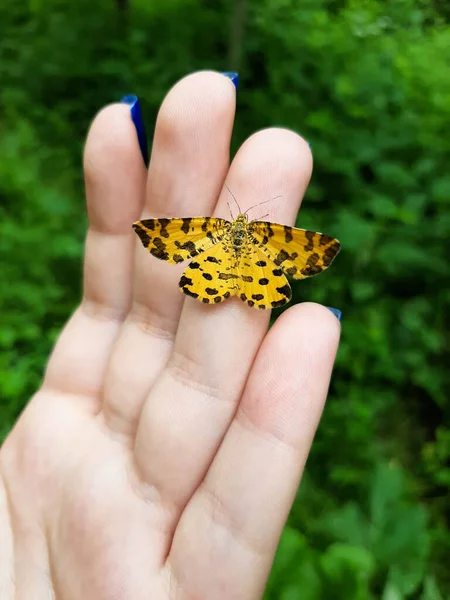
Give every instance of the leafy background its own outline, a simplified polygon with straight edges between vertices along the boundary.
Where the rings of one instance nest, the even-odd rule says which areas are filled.
[[[450,206],[450,77],[450,9],[445,0],[129,0],[77,0],[4,0],[0,7],[0,436],[4,438],[31,393],[37,388],[50,347],[80,295],[80,262],[85,226],[81,158],[85,133],[94,114],[104,105],[134,91],[143,100],[150,138],[157,110],[168,89],[183,75],[197,69],[240,70],[240,82],[234,148],[256,129],[278,124],[298,131],[311,142],[316,168],[298,224],[339,236],[344,250],[325,278],[307,280],[295,288],[295,301],[310,299],[341,308],[344,314],[342,340],[326,410],[314,444],[305,477],[283,535],[266,592],[266,600],[443,600],[450,597],[450,532],[450,422],[449,418]]]

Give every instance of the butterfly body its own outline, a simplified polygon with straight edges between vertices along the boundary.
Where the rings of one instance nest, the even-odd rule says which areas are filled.
[[[230,243],[231,244],[236,255],[238,256],[243,246],[249,241],[247,240],[248,234],[248,220],[247,215],[243,214],[239,214],[234,222],[232,222],[229,228],[228,235]]]
[[[157,258],[176,264],[193,258],[182,275],[179,284],[182,292],[207,304],[220,302],[235,295],[252,307],[266,309],[282,306],[291,299],[292,292],[286,274],[296,279],[302,279],[319,273],[330,265],[340,248],[338,240],[323,234],[262,221],[248,221],[247,214],[239,214],[233,222],[213,217],[203,217],[164,219],[149,219],[136,222],[133,226],[146,249]]]

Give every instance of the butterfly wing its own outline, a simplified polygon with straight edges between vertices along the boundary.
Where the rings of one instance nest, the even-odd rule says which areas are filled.
[[[291,289],[288,281],[281,269],[274,264],[272,260],[265,255],[256,245],[249,243],[244,250],[240,258],[238,267],[239,277],[240,298],[252,307],[260,309],[269,309],[282,306],[290,300],[292,295]]]
[[[148,219],[135,222],[133,228],[144,246],[153,256],[173,264],[180,263],[207,250],[220,241],[230,224],[227,220],[211,217],[195,217],[191,218],[172,218]]]
[[[296,279],[303,279],[317,274],[326,269],[332,262],[340,249],[340,244],[338,240],[321,233],[261,221],[249,222],[249,231],[259,249],[268,257],[285,273]]]
[[[207,250],[199,257],[190,262],[181,277],[179,284],[182,292],[206,304],[213,303],[219,303],[240,291],[238,285],[239,275],[236,266],[236,260],[222,241]]]

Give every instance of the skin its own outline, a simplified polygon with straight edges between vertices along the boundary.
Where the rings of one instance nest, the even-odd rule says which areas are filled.
[[[309,303],[291,306],[268,332],[269,312],[252,310],[235,297],[219,305],[204,305],[179,293],[177,282],[185,265],[171,266],[146,254],[130,225],[139,218],[211,215],[229,218],[227,182],[243,209],[282,193],[282,199],[264,206],[268,220],[292,225],[311,175],[312,157],[306,141],[291,131],[273,128],[257,132],[245,142],[229,166],[229,148],[235,111],[235,88],[226,76],[206,71],[185,77],[169,92],[159,110],[149,171],[143,163],[127,105],[109,105],[96,116],[88,135],[84,158],[87,204],[90,222],[86,240],[83,299],[61,334],[48,363],[44,379],[0,451],[0,597],[4,600],[91,600],[220,600],[261,599],[285,519],[289,513],[324,405],[340,333],[339,321],[324,307]]]

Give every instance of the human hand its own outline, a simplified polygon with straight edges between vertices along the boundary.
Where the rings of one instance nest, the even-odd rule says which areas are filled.
[[[235,297],[217,305],[204,305],[179,293],[178,279],[183,268],[160,262],[145,252],[130,225],[142,216],[173,217],[216,214],[228,219],[226,180],[244,210],[258,201],[282,194],[283,200],[267,205],[270,221],[293,224],[313,166],[307,142],[292,132],[280,129],[261,130],[246,141],[229,167],[229,148],[235,109],[235,87],[224,75],[205,72],[187,76],[170,91],[159,112],[148,174],[142,160],[128,105],[114,104],[101,111],[92,124],[85,150],[86,193],[90,225],[86,242],[83,300],[63,331],[50,359],[41,389],[35,394],[2,447],[0,455],[0,596],[1,600],[119,600],[256,599],[262,596],[282,528],[289,513],[325,400],[339,338],[339,321],[326,307],[308,303],[290,307],[268,330],[269,312],[253,310]]]

